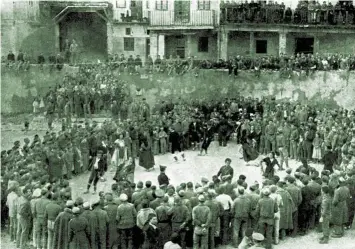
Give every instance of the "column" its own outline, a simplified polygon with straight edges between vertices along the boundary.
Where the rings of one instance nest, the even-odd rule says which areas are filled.
[[[186,35],[186,45],[185,56],[186,58],[191,56],[192,40],[192,35]]]
[[[150,36],[150,54],[153,59],[154,62],[158,54],[158,34],[154,33],[151,33]]]
[[[113,48],[113,27],[112,23],[108,22],[107,23],[107,53],[112,55],[114,53]]]
[[[220,30],[218,34],[217,42],[218,50],[218,59],[227,60],[228,58],[228,44],[229,32],[224,30]]]
[[[285,32],[280,32],[279,35],[279,54],[280,56],[283,55],[287,54],[287,33]]]
[[[319,49],[320,45],[318,44],[320,44],[320,40],[318,35],[315,35],[314,38],[314,43],[313,52],[314,54],[319,53]]]
[[[55,28],[54,26],[55,30],[55,49],[57,53],[60,51],[60,28],[59,23],[55,23]]]
[[[249,50],[250,56],[253,56],[255,53],[255,34],[254,32],[250,32],[250,52]]]
[[[158,37],[158,55],[160,55],[161,59],[164,55],[165,57],[165,35],[159,34]]]

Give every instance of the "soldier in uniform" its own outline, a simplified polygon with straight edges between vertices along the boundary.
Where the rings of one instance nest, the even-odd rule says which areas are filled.
[[[162,165],[160,165],[160,173],[158,177],[158,180],[159,186],[164,184],[169,185],[169,180],[170,180],[166,174],[165,175],[165,171],[167,167]]]

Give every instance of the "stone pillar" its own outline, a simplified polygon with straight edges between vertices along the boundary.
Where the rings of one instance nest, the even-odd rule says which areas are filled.
[[[151,33],[150,36],[150,54],[154,61],[155,61],[156,58],[158,54],[158,34],[156,33]]]
[[[107,53],[112,55],[114,53],[113,48],[113,27],[112,23],[108,22],[107,23]]]
[[[283,55],[287,54],[287,33],[285,32],[280,32],[279,35],[279,54],[280,56]]]
[[[314,54],[319,53],[319,49],[320,45],[319,46],[320,41],[318,40],[320,40],[318,35],[315,35],[314,37],[314,41],[313,52]]]
[[[161,59],[164,55],[165,57],[165,35],[159,34],[158,37],[158,55],[160,55]]]
[[[228,46],[229,32],[224,30],[220,30],[218,34],[217,42],[218,50],[218,59],[227,60],[228,58]]]
[[[255,34],[254,32],[250,32],[250,52],[249,50],[250,56],[253,56],[255,53]]]
[[[191,56],[192,40],[192,35],[186,35],[186,47],[185,54],[185,58],[187,58]]]
[[[60,28],[59,23],[55,23],[55,49],[57,53],[60,52]]]

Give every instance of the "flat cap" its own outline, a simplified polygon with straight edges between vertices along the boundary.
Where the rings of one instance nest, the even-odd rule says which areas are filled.
[[[257,241],[263,241],[265,239],[263,235],[259,233],[253,233],[252,236],[253,239]]]

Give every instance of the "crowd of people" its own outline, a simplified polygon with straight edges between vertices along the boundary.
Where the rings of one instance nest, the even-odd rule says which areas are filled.
[[[48,131],[42,140],[37,134],[32,141],[26,138],[23,146],[16,140],[13,149],[1,152],[3,202],[2,221],[9,220],[9,233],[19,248],[25,248],[30,237],[36,248],[98,248],[109,248],[119,245],[123,248],[163,248],[166,243],[172,247],[214,248],[214,242],[249,248],[253,243],[270,248],[288,235],[305,234],[314,227],[323,228],[324,237],[319,241],[326,244],[329,239],[329,223],[334,227],[333,237],[343,237],[345,228],[349,228],[354,216],[355,200],[354,178],[355,146],[354,112],[342,109],[331,110],[288,102],[277,102],[274,98],[257,99],[238,97],[231,99],[186,102],[182,100],[158,102],[156,106],[150,107],[144,99],[131,105],[126,113],[122,103],[112,117],[101,125],[88,122],[81,124],[64,123],[60,132]],[[208,154],[209,145],[215,138],[220,146],[227,146],[233,139],[242,145],[243,159],[251,165],[263,155],[267,155],[259,163],[265,180],[259,190],[258,184],[247,187],[243,174],[236,179],[229,160],[212,179],[202,179],[201,183],[170,183],[165,173],[165,167],[160,167],[163,174],[158,177],[159,186],[153,186],[151,182],[134,184],[134,171],[137,157],[139,165],[150,171],[155,165],[154,155],[171,152],[172,161],[187,160],[183,151],[189,149],[200,150],[200,155]],[[97,193],[97,183],[107,180],[107,170],[116,170],[111,193],[99,193],[100,201],[91,205],[81,198],[73,202],[68,180],[77,175],[90,171],[86,194],[93,188],[93,194]],[[293,175],[288,163],[289,158],[303,162]],[[324,170],[320,172],[308,165],[311,161],[324,163]],[[287,169],[288,176],[285,180],[278,177],[276,165],[279,171]],[[57,99],[58,89],[51,92],[45,102]],[[91,77],[101,75],[88,68],[86,72]],[[109,82],[110,76],[102,76]],[[102,109],[110,108],[109,104]],[[57,113],[53,111],[51,118]]]
[[[251,0],[249,3],[248,1],[242,2],[225,2],[221,3],[221,23],[269,23],[292,24],[302,24],[337,25],[355,25],[355,9],[352,1],[339,1],[334,5],[330,2],[323,1],[323,4],[319,1],[298,1],[298,5],[294,10],[289,7],[286,7],[283,2],[280,4],[275,1],[257,1]]]

